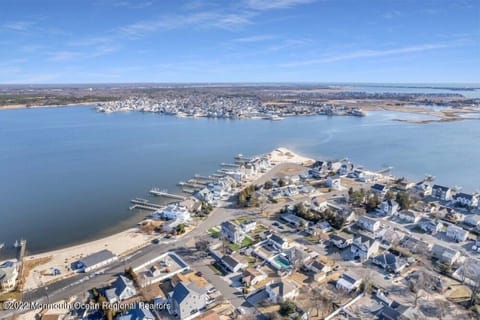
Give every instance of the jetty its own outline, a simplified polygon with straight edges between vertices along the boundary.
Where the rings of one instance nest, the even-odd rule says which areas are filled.
[[[150,193],[157,196],[161,196],[178,200],[183,200],[187,199],[183,196],[169,193],[168,194],[167,190],[161,190],[157,188],[154,188],[150,190]]]
[[[225,163],[221,163],[221,166],[226,167],[238,168],[240,165],[238,164]]]
[[[391,166],[388,167],[383,169],[379,171],[376,172],[379,174],[383,174],[389,172],[393,170],[393,167]]]

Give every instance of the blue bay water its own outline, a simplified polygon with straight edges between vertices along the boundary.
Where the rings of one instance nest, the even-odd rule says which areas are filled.
[[[93,107],[66,107],[10,110],[0,111],[0,241],[10,245],[17,239],[24,237],[29,241],[28,250],[33,253],[61,247],[106,235],[127,228],[142,219],[145,214],[129,211],[129,200],[135,197],[146,197],[149,188],[156,186],[174,191],[178,181],[188,179],[196,173],[207,175],[215,171],[221,162],[230,162],[237,153],[251,155],[268,152],[277,147],[283,146],[310,157],[347,158],[370,169],[378,170],[386,166],[393,166],[395,175],[419,179],[426,174],[436,175],[438,184],[462,185],[467,192],[480,189],[480,123],[476,120],[443,123],[419,124],[391,121],[396,118],[422,118],[422,116],[391,112],[372,112],[366,117],[326,117],[322,116],[289,118],[283,121],[248,120],[192,119],[137,112],[105,114],[94,112]]]

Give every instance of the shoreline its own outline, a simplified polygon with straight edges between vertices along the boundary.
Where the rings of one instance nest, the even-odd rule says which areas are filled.
[[[455,109],[447,108],[441,111],[430,109],[426,107],[417,108],[406,105],[395,106],[385,105],[377,105],[375,106],[362,106],[362,109],[369,112],[387,111],[394,112],[398,112],[410,114],[416,114],[424,116],[431,116],[433,119],[392,119],[392,121],[396,121],[417,124],[424,124],[448,122],[467,120],[480,120],[480,110],[474,109],[468,107]],[[35,109],[46,108],[56,108],[95,105],[105,101],[94,101],[92,102],[87,102],[73,103],[58,105],[45,105],[29,106],[21,104],[17,105],[10,105],[0,106],[0,111],[5,110]],[[479,118],[473,117],[464,117],[461,115],[469,115],[472,114],[477,114]],[[190,117],[194,119],[196,117]],[[255,118],[249,118],[253,120]]]
[[[0,111],[3,110],[9,110],[30,109],[51,108],[60,108],[64,107],[83,106],[92,105],[94,106],[99,103],[99,101],[96,101],[92,102],[85,102],[73,103],[57,105],[56,104],[50,105],[41,105],[29,106],[21,104],[17,105],[8,105],[0,106]]]
[[[24,263],[28,270],[25,277],[23,290],[26,291],[32,290],[42,285],[55,282],[62,279],[72,276],[77,273],[70,270],[70,265],[80,258],[107,248],[116,255],[122,257],[151,243],[151,241],[160,235],[155,233],[149,234],[142,232],[137,224],[128,228],[100,238],[60,248],[25,256]],[[270,157],[271,162],[276,164],[271,169],[264,173],[260,173],[249,179],[246,184],[249,184],[268,174],[272,170],[276,167],[285,163],[289,163],[305,165],[313,162],[314,159],[299,155],[291,150],[283,147],[279,147],[265,154]],[[61,275],[53,275],[53,269],[60,269]],[[175,239],[179,239],[190,232],[188,232]],[[196,230],[194,228],[189,231]]]

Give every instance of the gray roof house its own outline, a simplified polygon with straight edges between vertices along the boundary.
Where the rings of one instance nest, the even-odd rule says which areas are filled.
[[[124,276],[120,275],[109,289],[106,290],[105,293],[107,300],[111,303],[115,303],[121,301],[126,300],[136,295],[136,290],[132,281]]]
[[[354,255],[354,256],[359,258],[364,261],[365,260],[366,260],[378,250],[379,246],[379,242],[376,240],[366,236],[360,235],[361,236],[356,236],[353,240],[351,247],[351,251]]]
[[[456,250],[437,244],[434,244],[432,248],[432,258],[436,259],[443,263],[450,265],[451,265],[460,257],[460,253]]]
[[[88,272],[105,266],[118,259],[118,257],[108,250],[105,249],[87,256],[79,260],[76,265],[78,269],[82,270],[84,272]]]
[[[157,319],[155,317],[148,308],[142,307],[137,303],[136,303],[134,307],[125,313],[121,315],[116,317],[116,320],[153,320]]]
[[[287,300],[293,300],[298,294],[298,288],[293,282],[281,280],[277,282],[272,282],[266,285],[265,289],[268,296],[270,300],[276,303],[281,302]]]
[[[241,243],[245,237],[245,234],[241,228],[241,227],[234,223],[230,221],[224,221],[221,225],[221,235],[227,239],[231,242],[237,244]]]
[[[169,312],[177,315],[179,319],[185,319],[190,317],[198,312],[202,308],[206,307],[206,290],[198,287],[191,283],[186,286],[183,282],[179,282],[175,287],[173,291],[169,294],[169,298],[171,305]]]
[[[406,260],[402,259],[399,257],[391,253],[387,252],[383,252],[383,253],[377,256],[372,259],[372,263],[373,263],[381,267],[387,271],[397,273],[401,272],[407,265],[407,264]]]

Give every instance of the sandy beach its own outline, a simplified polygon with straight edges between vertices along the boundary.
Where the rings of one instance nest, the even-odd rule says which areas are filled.
[[[123,256],[150,243],[157,235],[153,234],[151,235],[143,233],[139,228],[136,227],[96,240],[65,248],[29,256],[24,258],[26,275],[23,289],[27,291],[52,282],[56,281],[74,274],[71,270],[71,264],[79,260],[80,258],[99,251],[103,249],[107,249],[119,256]],[[286,148],[280,147],[266,154],[274,165],[289,163],[299,165],[310,165],[314,160],[300,155]],[[250,177],[249,182],[255,181],[266,173],[259,173],[254,177]],[[53,269],[60,269],[61,275],[53,275]]]
[[[106,248],[119,256],[124,255],[149,243],[156,235],[148,235],[139,231],[139,229],[135,227],[107,237],[78,245],[25,257],[24,261],[26,267],[25,269],[29,271],[24,284],[24,290],[30,290],[40,286],[74,274],[69,267],[80,258]],[[60,269],[61,274],[56,276],[52,274],[54,268]]]

